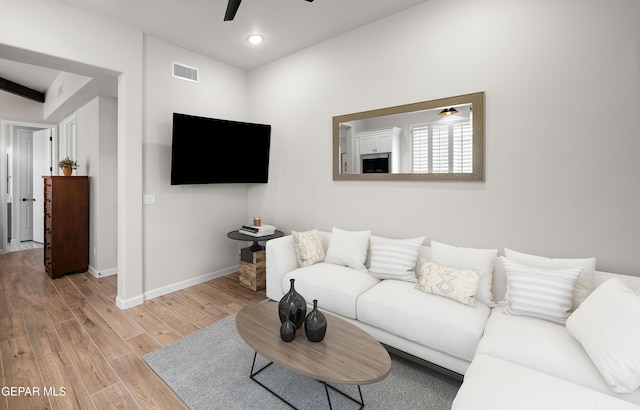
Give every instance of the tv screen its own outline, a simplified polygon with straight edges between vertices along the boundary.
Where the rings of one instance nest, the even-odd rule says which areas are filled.
[[[171,185],[225,183],[268,183],[268,173],[271,126],[267,125],[210,118],[173,113],[173,124],[171,162]]]

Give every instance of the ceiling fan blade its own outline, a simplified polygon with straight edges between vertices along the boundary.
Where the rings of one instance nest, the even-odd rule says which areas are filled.
[[[224,18],[224,21],[230,21],[234,19],[237,12],[241,3],[241,0],[229,0]],[[312,2],[315,0],[305,0],[308,2]]]
[[[233,20],[237,12],[241,2],[241,0],[229,0],[226,11],[224,19],[224,21],[229,21]]]

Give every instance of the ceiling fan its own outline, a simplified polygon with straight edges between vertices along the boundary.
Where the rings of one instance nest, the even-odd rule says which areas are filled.
[[[242,0],[229,0],[224,18],[224,21],[229,21],[233,20],[237,12],[239,7]],[[307,0],[305,1],[311,2],[315,1],[313,0]]]

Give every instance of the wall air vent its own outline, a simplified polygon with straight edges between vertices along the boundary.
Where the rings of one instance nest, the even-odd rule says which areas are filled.
[[[191,67],[181,64],[173,62],[173,67],[172,74],[174,76],[172,77],[194,82],[199,82],[199,72],[197,68]]]

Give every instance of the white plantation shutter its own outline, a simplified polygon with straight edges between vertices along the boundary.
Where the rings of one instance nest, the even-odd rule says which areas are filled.
[[[473,139],[472,124],[470,120],[454,122],[441,122],[415,125],[411,126],[412,149],[412,172],[417,173],[473,173]]]
[[[471,123],[467,121],[453,124],[453,173],[472,173],[473,169],[473,154],[472,149],[473,145],[472,130]]]
[[[426,125],[416,125],[411,127],[412,143],[412,172],[417,173],[429,173],[429,167],[429,127]]]
[[[448,173],[449,172],[449,126],[445,123],[434,123],[432,126],[432,135],[431,168],[430,172],[435,173]]]

